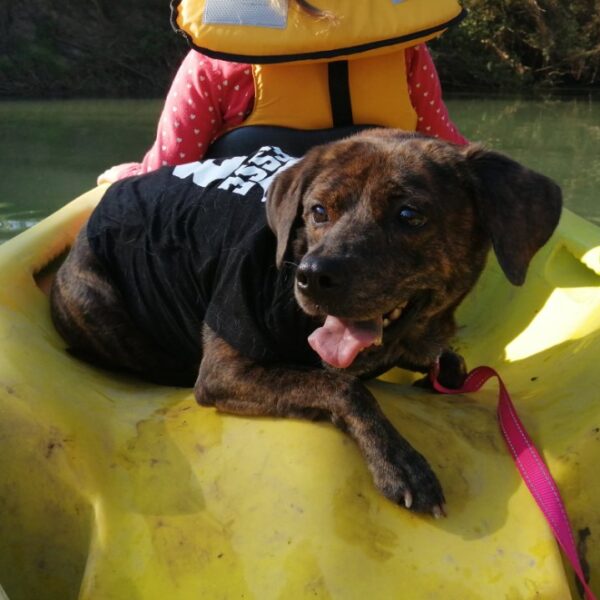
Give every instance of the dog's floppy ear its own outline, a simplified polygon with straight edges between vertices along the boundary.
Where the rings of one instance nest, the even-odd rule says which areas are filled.
[[[277,175],[268,192],[266,212],[269,226],[277,237],[276,264],[280,269],[289,244],[291,240],[291,233],[296,221],[300,217],[302,209],[302,197],[306,184],[305,179],[301,174],[302,168],[301,163],[297,163]]]
[[[529,263],[533,256],[548,240],[558,224],[562,203],[562,194],[559,186],[547,177],[529,169],[515,161],[497,152],[489,151],[478,145],[470,145],[464,151],[476,181],[478,207],[483,224],[490,236],[500,265],[509,280],[516,285],[521,285],[524,281]]]

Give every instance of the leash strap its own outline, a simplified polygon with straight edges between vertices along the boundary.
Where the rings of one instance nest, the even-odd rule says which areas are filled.
[[[446,394],[456,394],[476,392],[491,378],[496,377],[499,383],[499,397],[497,413],[501,430],[512,456],[523,479],[549,524],[555,537],[582,585],[587,600],[597,600],[588,585],[582,569],[568,517],[558,489],[551,475],[518,416],[507,389],[499,374],[492,368],[484,366],[475,369],[469,373],[461,389],[447,389],[438,382],[439,362],[437,362],[429,376],[436,391]]]

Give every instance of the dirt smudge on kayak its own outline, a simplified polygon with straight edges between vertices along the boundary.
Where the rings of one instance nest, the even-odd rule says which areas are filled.
[[[366,469],[363,475],[357,472],[349,477],[342,488],[338,489],[334,499],[334,514],[336,534],[349,543],[358,546],[369,556],[379,561],[385,561],[393,557],[399,536],[391,529],[378,522],[374,506],[369,498],[369,492],[364,491],[371,487]]]

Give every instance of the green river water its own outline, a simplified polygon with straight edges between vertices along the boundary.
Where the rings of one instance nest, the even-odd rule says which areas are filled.
[[[0,242],[12,237],[95,185],[96,176],[110,165],[140,159],[153,141],[156,123],[162,104],[161,100],[78,100],[74,101],[22,101],[0,102]],[[447,102],[452,118],[466,137],[508,154],[521,162],[554,178],[563,188],[566,206],[600,225],[600,100],[588,96],[547,100],[514,98],[449,98]]]

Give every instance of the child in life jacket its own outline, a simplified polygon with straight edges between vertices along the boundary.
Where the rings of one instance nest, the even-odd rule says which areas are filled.
[[[183,60],[169,90],[158,124],[155,141],[141,161],[117,165],[107,170],[98,177],[98,183],[109,183],[130,176],[138,175],[152,171],[166,165],[175,165],[201,160],[212,142],[229,130],[244,124],[253,110],[255,99],[255,84],[251,65],[212,58],[192,49]],[[408,92],[412,106],[417,116],[416,131],[423,134],[444,139],[457,144],[467,143],[450,118],[442,97],[440,81],[433,61],[425,43],[404,49]],[[294,0],[300,8],[315,18],[329,18],[329,13],[321,11],[304,0]]]

